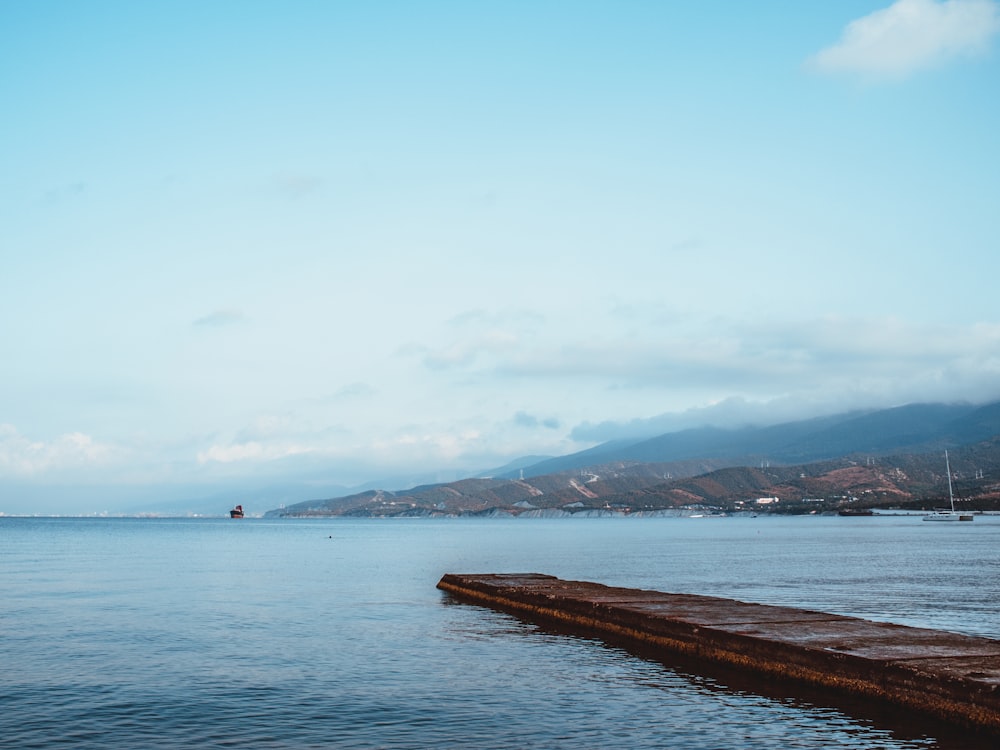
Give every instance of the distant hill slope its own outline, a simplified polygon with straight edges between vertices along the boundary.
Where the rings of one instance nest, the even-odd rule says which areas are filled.
[[[717,511],[802,512],[832,511],[844,506],[933,508],[947,504],[947,481],[942,453],[936,452],[873,458],[858,455],[800,465],[731,466],[712,468],[713,462],[706,460],[672,464],[618,463],[524,479],[472,479],[396,492],[372,491],[346,497],[302,503],[268,514],[274,516],[396,516],[518,514],[611,511],[626,513],[643,513],[709,508]],[[951,463],[956,496],[964,509],[1000,510],[1000,435],[988,440],[954,449]]]
[[[692,461],[667,464],[627,462],[593,466],[583,472],[576,470],[525,479],[480,478],[394,491],[370,491],[343,497],[298,503],[266,514],[272,516],[378,515],[406,515],[411,513],[472,514],[498,509],[551,508],[574,502],[590,504],[605,496],[621,494],[670,481],[679,476],[691,476],[718,468],[723,462]]]
[[[778,499],[776,507],[766,506],[757,510],[783,510],[787,512],[805,512],[836,509],[845,506],[873,508],[886,507],[926,509],[948,506],[947,476],[942,452],[897,455],[878,458],[855,456],[795,466],[736,467],[646,488],[607,500],[636,509],[695,504],[719,506],[729,510],[753,508],[756,495]],[[989,440],[957,447],[950,458],[956,502],[966,510],[1000,510],[1000,435]]]
[[[870,505],[903,505],[940,495],[945,484],[942,450],[952,448],[953,479],[966,498],[977,498],[988,504],[995,493],[1000,503],[1000,403],[983,406],[917,405],[875,412],[847,414],[763,428],[688,430],[638,442],[618,441],[567,457],[542,461],[515,477],[478,478],[395,491],[376,490],[343,497],[299,503],[267,515],[451,515],[567,509],[600,509],[659,510],[698,505],[722,506],[734,511],[763,493],[786,504],[823,500],[828,508],[848,499]],[[544,474],[543,468],[567,464],[580,464]]]
[[[878,455],[921,451],[979,441],[1000,433],[1000,402],[984,406],[931,404],[916,404],[878,411],[854,412],[770,426],[729,429],[710,427],[690,429],[639,441],[614,441],[577,453],[540,462],[523,468],[524,477],[531,477],[617,461],[668,462],[692,459],[728,459],[730,465],[752,465],[767,461],[779,463],[800,463],[824,460],[855,453]]]

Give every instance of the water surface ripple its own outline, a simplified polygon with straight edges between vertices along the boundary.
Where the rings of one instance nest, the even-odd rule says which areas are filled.
[[[484,608],[457,604],[434,587],[444,572],[536,572],[615,585],[723,596],[1000,638],[1000,518],[979,518],[972,524],[925,524],[917,517],[837,518],[422,520],[326,520],[322,521],[0,518],[0,747],[18,748],[448,748],[938,748],[991,747],[989,741],[811,696],[657,662],[601,641],[560,634]]]

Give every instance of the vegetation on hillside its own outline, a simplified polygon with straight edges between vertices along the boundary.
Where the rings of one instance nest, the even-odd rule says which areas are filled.
[[[877,457],[860,455],[796,465],[762,464],[758,466],[732,465],[727,459],[695,460],[656,463],[621,461],[520,479],[477,478],[398,491],[375,490],[344,497],[300,503],[269,514],[288,517],[335,516],[392,517],[396,516],[533,515],[615,513],[625,514],[684,513],[811,513],[834,512],[844,508],[889,508],[927,510],[948,505],[947,479],[942,452]],[[951,454],[952,479],[957,505],[964,510],[1000,510],[1000,437],[960,448]]]

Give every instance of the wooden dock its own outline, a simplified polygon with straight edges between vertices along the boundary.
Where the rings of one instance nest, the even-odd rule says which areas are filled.
[[[561,580],[550,575],[530,574],[445,574],[437,586],[460,600],[510,612],[532,620],[554,623],[572,632],[605,637],[640,647],[658,658],[682,657],[689,662],[733,668],[755,677],[783,679],[838,693],[874,699],[950,723],[1000,735],[1000,641],[792,608],[755,604],[713,597],[612,587],[596,583]]]

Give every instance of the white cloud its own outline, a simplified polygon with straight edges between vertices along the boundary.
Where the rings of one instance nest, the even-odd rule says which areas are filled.
[[[63,434],[51,441],[33,440],[23,435],[12,425],[0,423],[0,475],[25,477],[45,473],[104,466],[113,459],[115,452],[111,446],[97,442],[91,436],[78,432]]]
[[[807,62],[810,67],[826,73],[851,73],[893,78],[903,77],[915,71],[936,66],[955,58],[975,56],[986,52],[994,36],[1000,33],[1000,5],[994,0],[898,0],[893,5],[852,22],[846,27],[839,42],[817,54]]]
[[[431,460],[440,462],[453,461],[470,452],[475,452],[482,444],[484,436],[479,430],[465,425],[456,429],[444,429],[429,426],[419,429],[410,429],[388,438],[380,438],[373,441],[371,448],[374,455],[379,456],[388,465],[402,457],[405,463],[412,465],[424,460]]]
[[[255,462],[270,461],[310,453],[311,449],[297,445],[277,444],[269,445],[256,441],[249,441],[229,444],[216,444],[198,453],[197,460],[199,464],[207,464],[214,463],[225,464],[250,461]]]

